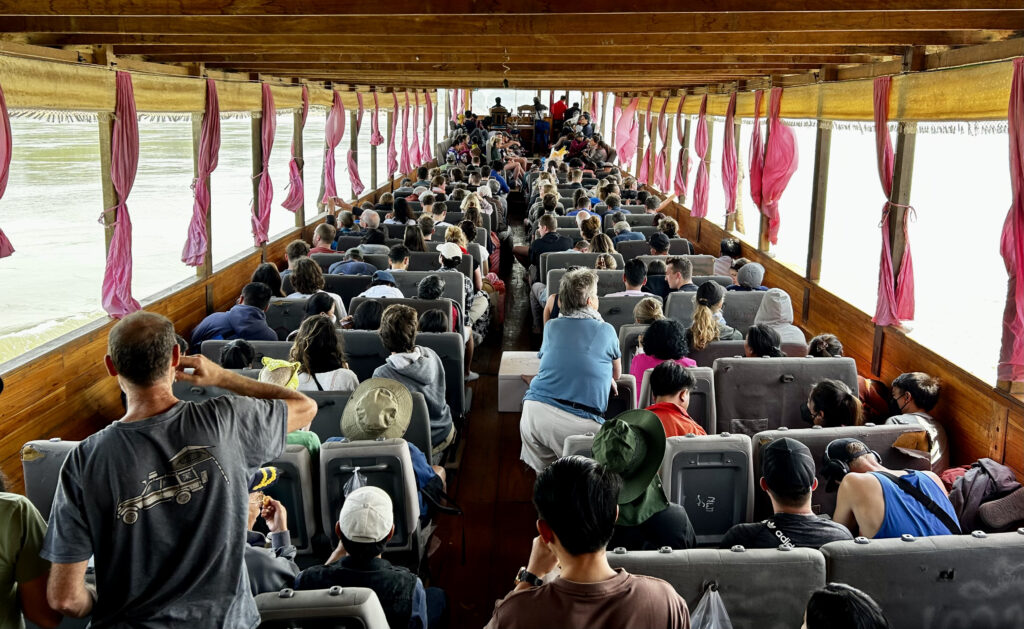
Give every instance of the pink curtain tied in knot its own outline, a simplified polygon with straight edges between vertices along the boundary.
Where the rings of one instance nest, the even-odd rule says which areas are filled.
[[[262,88],[262,111],[261,126],[262,166],[258,189],[258,198],[253,202],[252,230],[255,246],[258,247],[269,241],[269,224],[273,192],[273,187],[269,172],[269,161],[276,131],[276,109],[271,89],[269,84],[263,83]]]
[[[458,121],[457,119],[458,113],[458,90],[450,90],[449,95],[451,114],[450,121],[456,125]]]
[[[661,143],[661,147],[656,158],[655,165],[655,171],[653,175],[653,181],[656,188],[663,191],[667,189],[667,163],[669,159],[668,150],[667,135],[668,120],[666,115],[668,102],[668,98],[665,98],[660,111],[658,121],[658,133]]]
[[[1013,60],[1013,71],[1008,112],[1008,122],[1012,200],[1004,224],[1001,238],[1000,249],[1008,275],[1008,288],[1003,320],[1002,339],[997,376],[1002,381],[1024,381],[1024,57]]]
[[[734,123],[737,97],[735,91],[730,97],[727,108],[725,122],[722,163],[721,169],[723,186],[725,197],[725,206],[726,214],[732,214],[736,212],[738,170],[735,131]]]
[[[599,93],[595,91],[591,93],[591,101],[589,111],[591,123],[596,127],[598,118],[598,105]]]
[[[768,136],[761,178],[761,212],[768,220],[768,238],[771,244],[777,244],[780,220],[779,201],[798,165],[798,152],[795,134],[792,129],[783,123],[780,118],[780,109],[783,90],[779,88],[773,88],[770,93],[769,106],[767,121],[768,127]]]
[[[389,134],[387,156],[387,166],[389,179],[393,179],[398,167],[396,143],[397,141],[397,131],[399,112],[397,93],[392,93],[393,99],[392,122]]]
[[[764,152],[760,121],[763,90],[755,90],[754,95],[754,110],[753,129],[750,146],[749,167],[750,189],[751,197],[758,209],[762,212],[762,174],[764,166]]]
[[[894,278],[891,243],[889,231],[891,208],[898,206],[891,201],[892,187],[894,175],[894,155],[888,128],[891,77],[879,77],[874,80],[874,113],[877,167],[886,201],[883,207],[881,225],[882,249],[879,270],[878,294],[874,322],[879,325],[899,325],[901,320],[911,320],[914,316],[914,290],[912,260],[907,226],[907,222],[913,210],[909,206],[904,214],[903,228],[906,246],[903,253],[899,278]]]
[[[693,205],[691,216],[701,219],[707,215],[707,211],[709,191],[709,174],[707,160],[707,154],[709,142],[706,112],[707,100],[706,93],[702,98],[699,110],[694,145],[699,162],[694,188]]]
[[[377,92],[373,92],[374,108],[374,113],[371,120],[371,135],[369,143],[372,146],[378,146],[384,143],[384,139],[379,130],[379,105]]]
[[[674,191],[677,196],[680,203],[684,202],[687,196],[689,168],[689,150],[686,144],[686,139],[684,127],[685,123],[683,112],[684,105],[686,98],[686,93],[681,93],[679,99],[676,112],[676,136],[680,146],[678,153],[678,160],[675,170],[673,183]]]
[[[335,174],[336,166],[335,150],[343,138],[345,130],[345,109],[340,94],[335,90],[333,94],[333,100],[332,107],[328,114],[325,129],[325,140],[327,145],[324,163],[324,195],[320,203],[327,204],[331,197],[338,197]]]
[[[190,266],[197,267],[203,264],[208,247],[206,217],[210,207],[211,198],[209,186],[209,177],[217,167],[220,144],[219,104],[216,83],[213,79],[207,79],[206,106],[201,130],[197,172],[193,185],[194,195],[193,212],[181,258],[182,262]]]
[[[280,206],[296,213],[304,204],[304,183],[302,173],[302,168],[299,164],[299,159],[295,153],[295,143],[293,138],[291,145],[291,159],[289,163],[289,175],[288,194]],[[304,128],[308,116],[309,106],[309,97],[308,86],[302,85],[302,102],[300,134]]]
[[[646,121],[646,132],[648,141],[642,157],[641,162],[638,166],[636,179],[640,183],[645,184],[650,183],[650,175],[649,171],[650,165],[650,159],[655,141],[652,133],[654,120],[653,105],[654,98],[652,94],[648,102]]]
[[[115,213],[115,221],[108,251],[102,289],[102,306],[107,313],[116,318],[120,318],[142,308],[131,295],[132,271],[132,225],[128,210],[127,203],[137,171],[139,155],[139,139],[138,126],[131,74],[119,70],[116,74],[116,103],[111,145],[111,180],[118,199],[117,205],[112,209]]]
[[[412,138],[410,142],[409,153],[410,169],[417,167],[421,164],[418,127],[419,96],[418,92],[414,92],[414,104],[411,110],[410,117],[411,119],[410,124],[412,132]]]
[[[628,106],[623,107],[616,127],[616,150],[618,154],[620,164],[627,165],[631,163],[636,155],[639,124],[636,118],[636,113],[639,103],[639,98],[633,98]]]
[[[433,106],[431,96],[428,92],[425,96],[424,125],[424,133],[422,141],[422,145],[420,153],[421,163],[429,162],[433,160],[430,138],[431,125],[433,121]]]
[[[355,151],[350,149],[347,153],[347,163],[353,198],[357,198],[361,195],[365,188],[359,176],[358,167]],[[358,109],[356,117],[355,128],[353,132],[358,141],[359,132],[361,128],[363,115],[363,109],[362,94],[357,92],[357,105]]]
[[[3,197],[8,182],[13,144],[9,116],[3,91],[0,86],[0,198]],[[1,228],[0,230],[0,258],[8,257],[14,253],[15,249]]]
[[[409,113],[410,105],[407,91],[404,97],[405,102],[401,112],[402,122],[402,133],[399,169],[401,173],[408,174],[411,170],[408,135],[409,127]]]

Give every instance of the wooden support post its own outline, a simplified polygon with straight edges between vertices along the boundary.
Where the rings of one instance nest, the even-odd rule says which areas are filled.
[[[378,182],[378,159],[377,155],[378,147],[375,145],[370,145],[370,171],[371,189],[376,191],[379,185]],[[373,115],[377,115],[375,111]],[[435,123],[437,119],[435,116]],[[435,138],[437,137],[435,133]]]
[[[649,113],[642,113],[638,114],[638,120],[639,128],[636,152],[636,166],[634,170],[634,174],[639,174],[640,166],[644,157],[644,146],[646,126],[646,117]]]
[[[258,214],[260,175],[262,171],[262,121],[261,117],[253,115],[251,119],[251,151],[252,177],[251,181],[253,196],[253,201],[251,210],[254,217]]]
[[[432,108],[433,116],[433,139],[431,147],[431,152],[436,153],[438,144],[440,140],[438,133],[439,127],[438,104],[436,100],[439,93],[436,89],[433,94],[427,93],[428,98],[434,97],[435,102]],[[434,156],[436,164],[440,165],[442,161],[439,156],[435,154]],[[374,185],[374,190],[377,188]]]
[[[651,150],[648,166],[649,177],[648,175],[649,186],[653,187],[655,178],[657,151],[658,148],[657,143],[659,135],[658,128],[659,121],[655,119],[654,111],[648,111],[649,120],[652,120],[650,137],[647,139]]]
[[[350,149],[353,154],[353,158],[356,164],[358,175],[358,135],[356,132],[356,126],[357,114],[354,109],[350,111],[349,131],[350,139]],[[352,196],[354,200],[358,200],[353,189],[352,192]]]
[[[743,175],[745,171],[743,165],[741,145],[741,130],[742,124],[741,120],[737,118],[734,123],[734,135],[736,142],[737,174],[736,206],[733,218],[733,228],[738,231],[745,233],[745,219],[742,190],[744,183]]]
[[[451,119],[452,112],[451,109],[451,90],[445,90],[445,125],[444,127],[446,131],[445,136],[447,138],[450,129],[449,122]]]
[[[111,171],[112,155],[112,137],[114,122],[114,112],[98,112],[98,125],[101,185],[105,231],[105,251],[109,252],[116,216],[116,206],[118,202],[118,197],[112,181]]]
[[[603,105],[601,111],[601,117],[600,126],[602,139],[607,142],[606,125],[606,120],[608,120],[607,112],[609,106],[610,94],[605,91],[603,98]]]
[[[611,131],[611,141],[610,146],[614,147],[618,145],[616,145],[617,130],[617,125],[614,124],[614,114],[613,117],[613,123]],[[619,104],[625,106],[621,99]],[[553,127],[552,132],[553,134]]]
[[[892,186],[891,201],[902,206],[909,205],[916,138],[917,122],[900,122],[898,126],[896,150],[894,158],[894,173]],[[890,218],[889,222],[890,240],[892,247],[892,265],[894,276],[898,278],[902,263],[902,257],[906,248],[906,241],[903,226],[907,210],[903,207],[890,206]]]
[[[293,112],[293,151],[299,171],[300,178],[305,182],[304,171],[303,128],[302,113],[301,108]],[[295,213],[295,223],[296,227],[303,227],[305,223],[304,198],[303,202]]]
[[[758,236],[758,249],[764,252],[768,252],[770,247],[769,230],[768,219],[760,212],[760,218]],[[770,137],[769,126],[766,118],[765,123],[765,133],[764,146],[765,152],[767,155],[767,147]]]
[[[674,132],[674,116],[668,115],[665,145],[664,146],[666,155],[665,166],[665,174],[666,190],[661,191],[667,196],[673,193],[673,183],[672,160]]]
[[[386,145],[389,146],[392,140],[393,121],[396,114],[395,110],[388,110],[386,116],[386,125],[387,127],[385,136]],[[393,173],[388,173],[390,188],[392,192],[394,188],[393,183],[394,182]]]
[[[824,120],[819,120],[816,135],[816,141],[812,187],[811,210],[806,273],[805,277],[811,282],[820,282],[826,210],[827,189],[832,129],[832,121]]]

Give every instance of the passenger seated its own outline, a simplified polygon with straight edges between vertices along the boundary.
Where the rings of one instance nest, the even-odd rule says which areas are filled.
[[[329,268],[329,274],[348,275],[371,275],[378,270],[375,266],[365,262],[362,251],[358,247],[354,247],[347,250],[342,261],[333,263]]]
[[[746,356],[762,358],[785,357],[781,349],[781,340],[777,332],[770,327],[764,324],[757,324],[748,328],[748,331],[744,346]]]
[[[335,227],[325,222],[320,224],[315,228],[310,251],[310,254],[323,253],[335,253],[333,247],[337,232]]]
[[[624,220],[613,224],[613,231],[615,235],[612,242],[616,244],[620,242],[636,240],[639,241],[645,240],[645,236],[639,232],[633,232],[629,223]]]
[[[403,244],[399,244],[391,247],[388,254],[389,268],[392,273],[404,271],[408,268],[410,260],[410,249]],[[407,227],[407,232],[409,231]]]
[[[646,283],[647,279],[647,268],[643,261],[638,258],[634,258],[625,263],[623,271],[623,280],[626,290],[608,294],[607,297],[636,296],[642,297],[646,294],[641,290]]]
[[[249,482],[248,524],[244,557],[252,596],[268,592],[277,592],[286,587],[290,587],[299,570],[294,560],[298,550],[292,545],[287,525],[287,511],[282,503],[264,494],[262,490],[273,485],[279,476],[279,469],[272,467],[264,467],[255,472]],[[270,538],[254,530],[255,523],[262,516],[270,532]]]
[[[442,310],[438,309],[429,309],[420,316],[419,327],[419,332],[436,333],[451,332],[451,325],[449,315]]]
[[[363,227],[361,242],[359,249],[365,254],[380,254],[387,255],[389,252],[389,247],[385,244],[387,239],[387,235],[380,227],[380,215],[375,211],[371,212],[364,212],[361,217],[361,223]]]
[[[282,279],[290,274],[295,269],[295,264],[298,260],[309,256],[310,250],[309,244],[302,240],[293,240],[286,246],[286,255],[288,266],[281,274]]]
[[[61,615],[52,609],[47,600],[47,581],[50,568],[49,562],[39,556],[47,528],[46,523],[32,503],[25,497],[8,491],[7,479],[0,472],[0,520],[4,523],[0,530],[0,612],[0,626],[13,629],[24,627],[23,618],[41,627],[48,628],[57,627],[61,620]]]
[[[617,267],[617,260],[609,253],[601,253],[595,259],[595,270],[615,270]]]
[[[446,606],[445,594],[439,588],[425,588],[419,578],[406,568],[393,565],[381,556],[388,541],[394,534],[394,507],[391,499],[385,491],[377,487],[363,486],[351,492],[345,499],[334,530],[340,541],[325,565],[306,568],[295,579],[295,590],[315,590],[335,587],[364,587],[372,589],[377,595],[391,629],[408,628],[424,629],[441,625]]]
[[[194,329],[191,340],[191,347],[198,349],[204,340],[223,339],[243,339],[251,341],[278,341],[277,333],[266,324],[266,311],[270,305],[271,291],[267,285],[253,281],[245,286],[236,304],[226,312],[219,312],[208,315]],[[316,264],[307,258],[303,258],[311,264]]]
[[[362,302],[358,305],[353,314],[346,318],[342,323],[342,327],[349,329],[360,330],[378,330],[380,326],[380,320],[384,309],[382,303],[375,299],[371,299]]]
[[[241,339],[236,339],[231,341],[222,347],[219,358],[220,365],[226,369],[246,369],[251,368],[256,356],[255,348],[248,341]]]
[[[596,627],[656,627],[660,629],[686,629],[689,625],[689,614],[685,602],[668,583],[656,578],[629,574],[623,568],[611,569],[606,558],[606,548],[613,535],[622,478],[594,460],[579,456],[571,456],[556,461],[539,475],[534,488],[534,503],[538,512],[537,529],[540,535],[534,539],[529,561],[517,576],[515,589],[496,605],[487,629],[530,629],[552,626],[553,620],[562,629],[590,629]],[[558,567],[561,571],[556,578],[542,581]]]
[[[779,438],[762,447],[760,488],[767,493],[771,501],[774,515],[762,522],[737,524],[730,528],[720,543],[720,548],[727,549],[737,545],[749,548],[807,547],[816,548],[833,541],[849,540],[854,537],[846,527],[833,521],[826,515],[816,515],[811,507],[812,493],[817,487],[815,463],[808,447],[799,441],[788,438]]]
[[[328,293],[316,293],[307,300],[304,310],[304,319],[309,317],[323,315],[333,322],[336,318],[335,307],[335,303]],[[294,334],[290,334],[289,340],[293,340]]]
[[[692,264],[689,259],[677,256],[673,256],[666,260],[666,280],[671,291],[688,292],[696,292],[699,288],[692,281]]]
[[[288,295],[288,299],[305,298],[323,292],[330,296],[335,302],[335,322],[346,316],[347,312],[340,296],[331,292],[324,291],[325,282],[320,265],[309,258],[303,258],[297,262],[291,277],[291,283],[294,292]]]
[[[670,245],[670,240],[668,236],[662,232],[658,231],[650,235],[648,240],[650,247],[650,255],[661,256],[667,256]]]
[[[720,244],[720,255],[715,261],[713,269],[713,274],[721,276],[728,275],[731,268],[735,260],[741,257],[742,253],[739,240],[734,238],[724,238]]]
[[[271,298],[283,298],[285,295],[282,289],[282,278],[275,264],[271,263],[261,263],[254,272],[250,281],[266,284],[271,290]]]
[[[644,325],[652,323],[657,320],[664,318],[662,303],[655,299],[650,297],[645,297],[638,302],[634,307],[633,314],[635,323]]]
[[[664,261],[660,259],[656,259],[649,262],[647,266],[647,282],[642,291],[661,297],[663,302],[667,300],[668,294],[672,291],[666,278],[667,267]]]
[[[767,291],[768,287],[761,285],[764,277],[765,269],[761,264],[751,262],[744,265],[738,269],[734,284],[727,287],[727,290],[734,291]]]
[[[886,420],[886,424],[918,425],[925,429],[928,435],[931,468],[933,472],[940,473],[949,467],[948,439],[944,427],[929,414],[938,402],[941,386],[939,380],[923,372],[912,372],[902,374],[892,381],[891,412],[893,416]]]
[[[860,402],[845,383],[832,379],[824,379],[814,385],[810,393],[806,404],[801,405],[801,416],[807,423],[828,428],[847,426],[855,426],[864,425]]]
[[[404,294],[397,287],[394,276],[391,271],[383,270],[377,270],[371,277],[371,286],[358,295],[358,297],[378,299],[379,298],[404,298]]]
[[[536,377],[532,380],[524,398],[520,427],[522,442],[521,458],[538,473],[554,461],[561,454],[566,436],[595,432],[600,428],[609,398],[609,390],[621,374],[621,358],[617,334],[611,325],[603,321],[598,311],[597,275],[589,269],[578,269],[564,273],[559,288],[560,316],[547,322],[541,348],[538,354],[541,362]]]
[[[674,219],[666,217],[657,224],[658,229],[670,239],[677,238],[679,237],[678,232],[678,222]]]
[[[610,237],[603,233],[597,233],[590,241],[590,247],[589,249],[591,253],[600,253],[611,254],[617,252]]]
[[[349,369],[346,361],[343,338],[331,321],[328,316],[312,316],[305,319],[301,324],[289,354],[290,360],[299,363],[300,367],[297,374],[299,391],[334,391],[345,392],[355,390],[359,383],[356,374]]]
[[[465,382],[471,382],[479,379],[479,374],[470,370],[475,346],[475,339],[473,333],[473,320],[471,310],[476,306],[478,297],[473,280],[464,274],[460,274],[464,284],[463,321],[463,326],[462,330],[465,344],[464,369]],[[464,254],[462,249],[456,242],[447,242],[438,247],[440,271],[450,271],[457,272]],[[478,296],[485,301],[486,296]],[[460,228],[451,229],[462,232]],[[478,307],[475,312],[480,312]]]
[[[803,629],[890,629],[891,625],[878,605],[867,593],[842,583],[830,583],[812,594],[806,608]]]
[[[658,416],[662,423],[666,437],[681,436],[688,434],[706,435],[706,431],[688,415],[688,407],[690,400],[690,394],[696,383],[695,378],[683,367],[673,361],[666,361],[654,367],[649,378],[652,400],[652,404],[646,408]]]
[[[373,371],[373,377],[396,379],[412,392],[421,392],[426,400],[431,427],[431,441],[434,455],[439,455],[454,441],[455,433],[451,413],[446,400],[446,384],[444,368],[439,356],[431,348],[415,345],[418,326],[417,311],[407,305],[393,304],[384,311],[381,322],[380,333],[384,348],[391,353],[385,363]]]
[[[701,351],[714,341],[719,340],[737,340],[742,338],[741,332],[728,325],[721,312],[726,295],[726,290],[718,282],[708,281],[699,286],[695,298],[695,306],[692,323],[687,339],[691,351]]]
[[[735,260],[729,270],[729,275],[732,280],[732,285],[738,285],[738,273],[740,269],[747,264],[752,263],[747,259],[742,257]]]
[[[806,338],[803,332],[793,324],[793,311],[790,297],[783,289],[773,288],[766,291],[754,320],[755,324],[765,325],[771,328],[780,336],[781,342],[806,343]]]
[[[937,475],[929,471],[903,470],[891,470],[882,466],[880,457],[859,440],[847,438],[834,440],[826,448],[823,460],[822,476],[829,481],[828,491],[838,490],[834,519],[858,535],[871,538],[898,538],[907,533],[916,537],[939,535],[960,534],[956,513],[947,496],[946,489]]]
[[[865,378],[858,374],[858,396],[862,406],[862,414],[865,423],[869,422],[879,424],[884,422],[891,414],[889,410],[889,402],[891,395],[889,388],[881,381]],[[835,335],[825,333],[812,338],[808,343],[808,355],[815,358],[844,357],[843,345]]]
[[[687,330],[682,323],[674,319],[662,318],[651,323],[647,330],[642,334],[640,343],[642,351],[637,353],[633,358],[630,366],[629,373],[634,376],[639,384],[645,371],[658,365],[665,361],[673,361],[684,367],[696,367],[696,361],[685,356],[689,353],[686,337]],[[638,388],[638,402],[639,400],[639,385]]]

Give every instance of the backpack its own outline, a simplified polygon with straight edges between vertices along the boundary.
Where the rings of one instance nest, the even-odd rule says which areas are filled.
[[[989,458],[982,458],[976,462],[958,479],[954,483],[953,488],[949,495],[950,500],[956,512],[962,531],[967,532],[986,529],[979,516],[979,509],[982,504],[1005,496],[1021,488],[1012,469]]]

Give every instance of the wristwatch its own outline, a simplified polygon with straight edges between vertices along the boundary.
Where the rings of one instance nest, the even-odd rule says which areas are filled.
[[[526,567],[521,567],[516,577],[515,582],[516,587],[523,581],[531,586],[536,587],[543,585],[543,580],[539,577],[526,570]]]

